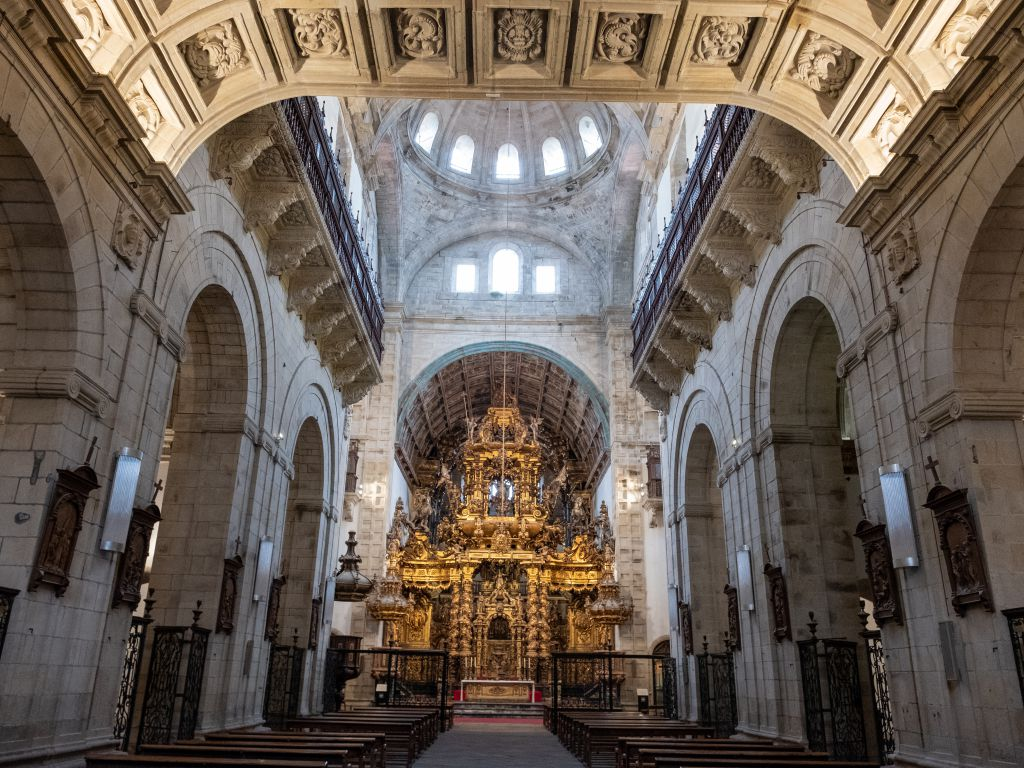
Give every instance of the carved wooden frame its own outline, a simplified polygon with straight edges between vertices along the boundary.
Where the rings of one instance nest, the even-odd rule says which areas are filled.
[[[113,586],[112,608],[122,604],[126,604],[134,610],[141,600],[141,589],[153,528],[161,519],[160,508],[155,504],[149,504],[144,508],[134,507],[126,539],[125,550],[120,556]]]
[[[225,559],[220,593],[216,618],[215,631],[231,634],[234,628],[234,616],[239,590],[239,575],[244,565],[242,558],[238,555]]]
[[[727,584],[723,590],[727,598],[728,610],[728,627],[730,650],[737,651],[741,650],[740,631],[739,609],[737,587]]]
[[[786,581],[781,566],[766,563],[763,570],[765,576],[769,602],[772,608],[773,633],[777,642],[792,639],[792,628]]]
[[[873,523],[867,520],[861,520],[855,531],[855,536],[861,540],[864,554],[866,575],[871,589],[873,605],[873,617],[880,627],[890,620],[902,624],[902,618],[899,586],[892,563],[892,556],[885,523]]]
[[[929,492],[925,506],[932,510],[938,529],[941,549],[950,583],[952,605],[958,615],[963,616],[969,606],[981,604],[987,611],[994,611],[987,571],[973,511],[968,501],[966,489],[950,489],[942,485],[937,485]]]
[[[679,608],[680,624],[683,643],[683,651],[685,655],[693,655],[694,651],[693,639],[692,616],[692,611],[689,603],[683,602],[679,602]]]
[[[314,650],[318,647],[319,631],[322,622],[323,608],[323,599],[320,597],[314,597],[311,602],[311,609],[308,640],[307,645],[308,649]]]
[[[78,536],[83,523],[85,506],[92,492],[99,487],[96,473],[87,463],[74,470],[58,469],[56,482],[46,512],[45,520],[28,588],[31,592],[43,584],[53,586],[56,596],[62,596],[70,583],[69,574]],[[68,519],[69,513],[74,516],[72,520]]]
[[[265,624],[264,637],[272,642],[276,641],[279,632],[278,623],[278,618],[281,594],[284,586],[287,580],[285,576],[281,576],[272,580],[267,603],[267,611]]]

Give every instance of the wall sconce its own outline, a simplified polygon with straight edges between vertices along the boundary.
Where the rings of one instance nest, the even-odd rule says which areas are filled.
[[[129,529],[141,467],[142,452],[124,446],[115,454],[110,493],[104,527],[100,540],[100,549],[104,551],[124,552]]]
[[[916,540],[905,474],[902,467],[898,464],[879,466],[879,473],[888,534],[894,567],[899,568],[917,567],[919,563]]]
[[[258,602],[264,599],[269,594],[274,545],[272,538],[264,537],[260,539],[257,560],[257,567],[254,586],[253,601]]]
[[[743,545],[736,553],[737,574],[738,588],[737,593],[739,605],[741,609],[751,612],[755,610],[752,577],[751,554],[749,545]]]

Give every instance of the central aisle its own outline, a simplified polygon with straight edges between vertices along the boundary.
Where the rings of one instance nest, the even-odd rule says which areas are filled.
[[[440,735],[433,745],[414,763],[414,768],[515,768],[578,768],[582,765],[539,722],[511,723],[506,720],[493,720],[470,718],[456,720],[453,729]]]

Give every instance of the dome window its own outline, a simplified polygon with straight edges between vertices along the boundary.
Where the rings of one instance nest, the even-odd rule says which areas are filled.
[[[561,142],[555,137],[550,137],[545,139],[542,145],[542,155],[544,172],[545,176],[550,176],[561,173],[567,170],[566,156]]]
[[[495,168],[495,177],[499,180],[518,180],[521,176],[521,169],[518,150],[515,145],[508,143],[500,147],[497,154]]]
[[[414,138],[415,143],[428,153],[431,151],[434,141],[439,129],[439,119],[436,112],[431,111],[426,113],[422,118],[420,122]]]
[[[596,124],[592,117],[588,115],[584,115],[579,121],[578,127],[585,154],[589,158],[603,146],[603,140]]]
[[[457,138],[452,149],[449,164],[450,168],[456,171],[467,174],[472,172],[472,167],[475,150],[475,144],[473,140],[469,135],[463,134]]]
[[[491,290],[504,294],[511,294],[518,293],[520,289],[520,258],[518,253],[510,248],[502,248],[493,254],[491,262]]]

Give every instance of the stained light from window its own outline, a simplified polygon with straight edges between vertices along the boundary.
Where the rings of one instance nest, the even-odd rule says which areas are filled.
[[[472,172],[472,167],[475,150],[475,144],[472,138],[468,135],[463,134],[457,138],[452,149],[449,165],[454,170],[467,174]]]
[[[508,143],[501,146],[498,151],[496,160],[495,171],[496,178],[500,180],[512,180],[519,179],[521,175],[521,170],[518,149],[512,144]]]
[[[492,257],[491,272],[491,290],[503,293],[518,293],[520,289],[520,262],[519,255],[516,251],[509,248],[504,248],[497,251]]]
[[[552,294],[556,293],[556,267],[553,265],[536,265],[534,272],[534,291],[538,294]]]
[[[549,137],[542,143],[542,153],[544,172],[546,176],[549,176],[561,173],[567,170],[566,156],[561,142],[556,137]]]
[[[439,119],[437,113],[433,112],[428,112],[422,118],[414,138],[415,143],[428,153],[431,151],[434,141],[439,129]]]
[[[586,156],[590,157],[603,146],[603,140],[595,122],[591,116],[586,115],[580,118],[578,126],[581,139]]]
[[[456,264],[455,275],[455,291],[458,293],[472,293],[477,291],[477,282],[476,265],[469,263]]]

